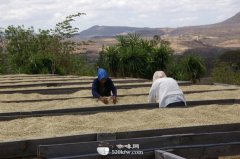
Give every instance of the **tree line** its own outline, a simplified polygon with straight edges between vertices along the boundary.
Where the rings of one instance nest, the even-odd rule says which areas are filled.
[[[93,69],[94,65],[89,65],[83,57],[78,55],[74,55],[73,53],[76,43],[69,39],[78,32],[78,28],[72,27],[71,22],[77,17],[85,14],[83,13],[78,13],[73,15],[67,16],[63,22],[57,23],[54,29],[44,30],[39,29],[37,34],[33,27],[27,28],[23,26],[9,26],[5,29],[1,29],[0,36],[0,58],[1,62],[0,69],[0,73],[9,74],[19,73],[34,74],[70,74],[89,75],[93,75]]]
[[[108,69],[112,76],[118,76],[120,77],[125,76],[147,78],[152,78],[153,73],[157,70],[162,70],[166,72],[170,76],[178,80],[192,80],[194,83],[201,78],[204,74],[206,69],[205,67],[204,60],[199,56],[193,55],[189,55],[185,57],[178,56],[174,55],[171,47],[169,42],[162,39],[159,36],[155,35],[152,40],[146,40],[141,38],[139,34],[134,33],[123,36],[117,36],[116,38],[118,42],[116,45],[108,47],[102,49],[98,63],[99,66],[103,67]]]
[[[72,37],[78,32],[78,28],[71,27],[71,22],[75,20],[75,18],[86,14],[84,13],[79,13],[65,17],[64,21],[57,23],[54,29],[44,30],[39,29],[37,34],[33,27],[27,28],[23,26],[9,26],[4,29],[0,29],[0,74],[16,74],[20,73],[33,74],[58,74],[65,75],[69,74],[82,75],[96,75],[97,65],[108,70],[111,76],[120,77],[138,77],[151,79],[153,74],[157,70],[163,70],[170,76],[178,80],[191,80],[195,83],[203,77],[206,71],[205,61],[202,57],[192,54],[186,56],[176,55],[174,54],[169,42],[162,39],[157,34],[151,40],[142,38],[139,34],[134,33],[125,35],[116,36],[117,42],[114,46],[103,47],[99,54],[98,62],[93,64],[88,62],[86,58],[72,53],[78,44],[70,39]],[[239,50],[231,51],[224,54],[216,60],[216,64],[212,72],[213,80],[219,82],[239,84],[240,80],[240,73]]]

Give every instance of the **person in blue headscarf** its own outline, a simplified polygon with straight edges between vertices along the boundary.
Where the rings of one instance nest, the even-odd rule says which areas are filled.
[[[117,101],[117,90],[113,83],[113,82],[108,76],[108,74],[106,70],[102,68],[98,68],[98,74],[97,72],[98,78],[94,79],[92,85],[92,94],[94,98],[98,98],[100,100],[105,104],[108,104],[109,102],[107,96],[111,96],[112,94],[112,98],[114,105]]]

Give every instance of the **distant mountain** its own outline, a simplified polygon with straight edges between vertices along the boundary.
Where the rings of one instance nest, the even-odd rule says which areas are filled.
[[[232,17],[222,22],[214,24],[206,25],[194,26],[190,26],[175,28],[139,28],[135,27],[119,26],[100,26],[96,25],[90,28],[79,33],[75,36],[75,38],[80,39],[84,39],[107,37],[113,37],[117,35],[124,35],[128,33],[131,33],[136,32],[143,36],[149,36],[153,37],[155,35],[162,35],[166,34],[172,36],[189,35],[196,36],[194,35],[215,36],[219,37],[228,36],[235,36],[240,34],[240,12],[238,13]]]
[[[196,26],[188,26],[176,28],[142,28],[122,26],[99,26],[97,25],[92,27],[77,34],[74,39],[75,40],[81,43],[76,50],[76,53],[86,53],[87,58],[93,61],[97,59],[99,55],[99,51],[104,47],[115,45],[118,42],[115,38],[116,35],[124,35],[128,33],[139,33],[141,36],[151,38],[155,35],[160,35],[162,39],[166,40],[170,42],[170,46],[174,51],[175,54],[183,54],[188,52],[197,54],[205,58],[208,58],[209,63],[213,63],[214,59],[221,54],[227,50],[240,49],[240,12],[235,15],[221,22],[213,24]]]
[[[232,17],[222,22],[214,24],[207,25],[193,26],[181,27],[177,28],[170,32],[170,35],[174,36],[179,35],[196,35],[215,36],[219,37],[228,36],[235,36],[240,34],[240,12],[238,13]]]
[[[102,37],[112,37],[118,35],[125,35],[129,33],[135,32],[143,30],[146,31],[151,30],[153,29],[147,28],[140,28],[134,27],[116,26],[102,26],[96,25],[88,29],[83,31],[76,35],[78,37],[84,39]]]
[[[220,23],[217,24],[224,25],[240,25],[240,12],[238,13],[232,17]]]

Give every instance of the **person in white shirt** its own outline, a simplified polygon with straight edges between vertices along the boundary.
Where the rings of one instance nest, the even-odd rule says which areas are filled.
[[[149,103],[153,103],[157,102],[159,103],[159,107],[169,107],[182,106],[186,106],[186,101],[184,95],[182,91],[179,87],[177,81],[172,78],[167,77],[165,73],[162,71],[156,71],[153,76],[153,83],[152,85],[149,93],[148,100]]]

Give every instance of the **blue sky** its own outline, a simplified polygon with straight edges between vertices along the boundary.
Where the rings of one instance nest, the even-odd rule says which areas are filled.
[[[240,11],[240,0],[0,0],[0,27],[5,27],[11,25],[23,25],[27,27],[33,26],[36,29],[47,29],[54,28],[55,24],[63,20],[66,16],[80,12],[87,14],[79,18],[78,17],[73,25],[77,27],[82,31],[94,25],[121,26],[144,27],[158,28],[167,27],[174,27],[210,24],[220,22],[234,15]]]

